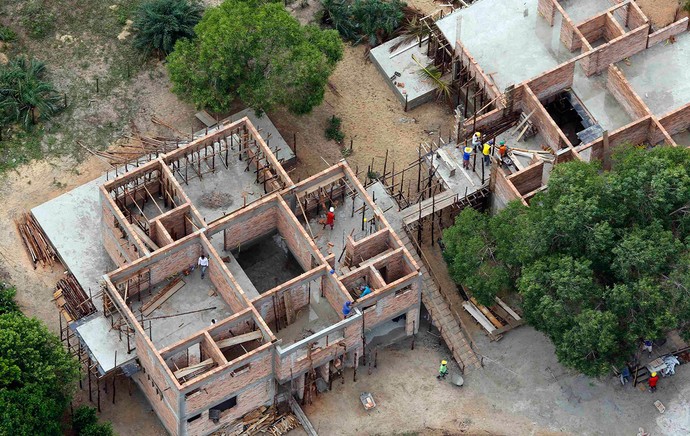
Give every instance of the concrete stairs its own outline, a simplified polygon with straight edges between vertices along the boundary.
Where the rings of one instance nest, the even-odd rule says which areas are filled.
[[[398,235],[420,268],[423,283],[422,290],[422,301],[432,317],[434,325],[438,328],[443,339],[452,353],[453,357],[464,372],[482,367],[479,360],[470,345],[458,322],[453,315],[449,306],[431,275],[426,265],[417,253],[415,245],[403,229],[398,229]]]

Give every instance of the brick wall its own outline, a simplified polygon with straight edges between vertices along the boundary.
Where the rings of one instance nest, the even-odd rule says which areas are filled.
[[[346,245],[346,252],[350,255],[353,264],[357,264],[363,261],[371,258],[385,251],[393,246],[390,235],[390,230],[385,228],[358,241],[354,241],[350,235],[347,236]]]
[[[673,139],[670,136],[656,118],[652,118],[652,122],[651,122],[648,135],[648,139],[651,145],[667,144],[669,145],[674,143]]]
[[[222,267],[222,262],[219,257],[215,256],[209,261],[208,275],[216,290],[226,303],[229,305],[233,312],[238,312],[246,308],[247,304],[239,295],[238,285],[229,277],[230,273]]]
[[[632,1],[627,4],[627,18],[626,22],[627,26],[631,29],[635,29],[639,27],[644,25],[648,25],[649,21],[639,7],[635,1]]]
[[[303,228],[297,222],[293,221],[290,217],[286,216],[288,212],[282,209],[276,213],[276,224],[279,232],[293,255],[297,260],[305,271],[312,269],[312,253],[309,247],[309,243],[303,235]]]
[[[606,84],[607,88],[626,111],[632,119],[637,119],[649,115],[649,111],[646,105],[634,91],[620,70],[614,65],[610,65],[607,74],[607,80]]]
[[[544,107],[539,101],[529,87],[526,87],[524,96],[521,102],[523,111],[528,114],[534,112],[529,120],[536,125],[539,133],[544,138],[547,145],[558,148],[556,151],[571,145],[559,127],[555,123]]]
[[[151,350],[144,339],[137,333],[134,341],[137,351],[137,358],[145,373],[145,378],[151,386],[152,382],[155,386],[152,386],[154,396],[148,398],[151,403],[157,402],[161,402],[160,397],[156,392],[156,388],[164,396],[166,407],[170,409],[171,413],[177,416],[179,414],[178,405],[180,393],[172,381],[171,376],[167,375],[165,368],[159,361],[155,352]]]
[[[648,38],[648,42],[647,46],[650,47],[657,44],[665,41],[671,37],[679,34],[688,30],[688,24],[690,20],[688,17],[686,17],[673,23],[668,26],[650,34]]]
[[[547,72],[527,83],[527,84],[534,94],[539,100],[545,100],[561,92],[566,88],[572,87],[576,62],[574,59]]]
[[[236,365],[225,368],[222,372],[211,377],[203,383],[194,383],[193,388],[185,391],[189,392],[198,388],[199,391],[189,396],[185,401],[186,419],[195,415],[222,401],[245,388],[247,386],[261,379],[270,379],[272,371],[272,349],[267,349],[256,357],[247,361],[242,361]],[[249,363],[249,368],[240,372],[233,374],[233,370]]]
[[[647,42],[647,36],[649,31],[649,27],[645,25],[638,28],[624,35],[598,47],[590,52],[582,58],[581,64],[587,76],[595,74],[607,69],[610,64],[617,62],[633,55],[645,49]]]
[[[414,290],[411,287],[398,295],[391,294],[378,300],[375,305],[364,310],[365,326],[365,330],[371,329],[384,322],[388,321],[404,312],[417,308],[419,303],[419,293]],[[419,323],[417,322],[416,328]]]
[[[180,239],[194,231],[193,226],[189,223],[187,218],[190,209],[189,206],[182,206],[159,220],[166,229],[172,238],[176,240]]]
[[[591,44],[604,36],[604,32],[606,27],[606,22],[607,14],[603,13],[593,17],[577,26],[578,29],[581,33],[587,40]]]
[[[538,0],[538,5],[537,9],[539,14],[543,16],[552,27],[554,23],[554,17],[555,11],[554,0]]]
[[[169,277],[180,272],[192,265],[196,265],[199,257],[202,251],[202,246],[198,239],[181,247],[176,247],[164,253],[158,251],[155,256],[156,262],[151,265],[151,284],[154,286]],[[165,255],[157,255],[160,253]]]
[[[233,220],[232,224],[225,229],[224,234],[224,244],[226,250],[236,249],[239,245],[256,239],[274,230],[276,226],[277,210],[275,206],[266,210],[255,214],[252,216],[246,215],[243,219]]]
[[[274,385],[272,380],[263,380],[250,386],[245,390],[237,395],[237,404],[232,408],[222,413],[218,425],[208,418],[208,411],[204,411],[199,418],[190,423],[184,423],[187,435],[206,435],[240,418],[244,415],[256,409],[262,405],[267,405],[272,402],[274,391]]]
[[[690,128],[690,103],[685,105],[660,117],[660,122],[670,135],[675,135]],[[689,146],[690,144],[683,144]]]
[[[170,434],[176,436],[179,434],[177,424],[177,416],[165,402],[160,399],[159,395],[155,392],[155,388],[151,386],[151,382],[147,378],[146,374],[142,372],[138,372],[131,377],[139,387],[150,404],[163,425]]]
[[[543,171],[544,164],[541,160],[529,166],[523,170],[509,176],[508,179],[521,195],[525,195],[532,191],[541,187],[542,183]]]

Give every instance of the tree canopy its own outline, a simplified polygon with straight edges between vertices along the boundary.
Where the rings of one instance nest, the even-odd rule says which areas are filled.
[[[453,280],[465,286],[482,304],[493,305],[496,294],[519,291],[526,320],[553,340],[559,361],[589,375],[605,374],[613,365],[619,367],[630,358],[643,339],[658,339],[677,327],[685,338],[690,336],[690,152],[683,148],[660,147],[649,151],[630,146],[621,146],[613,156],[611,171],[603,172],[598,163],[570,162],[556,166],[551,174],[548,190],[535,196],[527,208],[516,201],[492,217],[467,208],[457,217],[455,225],[444,232],[445,254]]]
[[[78,374],[77,362],[68,355],[55,335],[51,333],[37,319],[24,317],[13,300],[15,289],[0,285],[0,434],[5,435],[62,435],[61,422],[63,414],[69,404]]]
[[[281,3],[266,3],[256,0],[226,0],[220,6],[207,10],[199,24],[195,27],[196,39],[180,39],[167,60],[174,92],[192,101],[199,107],[205,107],[215,111],[227,110],[236,97],[247,105],[260,112],[279,106],[285,106],[291,111],[298,114],[307,113],[322,102],[328,78],[343,53],[342,43],[336,31],[320,29],[313,25],[303,26],[287,12]]]
[[[405,17],[404,11],[407,5],[399,0],[322,0],[325,14],[324,21],[332,26],[346,39],[352,41],[356,44],[364,41],[373,47],[387,40],[400,28]]]
[[[147,53],[156,50],[166,55],[172,52],[175,42],[181,38],[192,38],[194,34],[194,26],[200,21],[203,10],[200,4],[195,1],[183,0],[149,0],[139,6],[135,20],[134,26],[137,30],[134,40],[134,46]]]

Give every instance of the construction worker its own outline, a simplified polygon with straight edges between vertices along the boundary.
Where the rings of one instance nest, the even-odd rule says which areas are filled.
[[[368,295],[372,292],[371,288],[367,285],[362,285],[360,288],[361,293],[359,298],[363,298]]]
[[[650,392],[655,392],[659,378],[656,372],[652,372],[651,377],[648,379],[648,383],[650,388]]]
[[[484,157],[484,164],[486,165],[490,165],[490,158],[492,142],[485,142],[483,146],[482,153]]]
[[[474,151],[475,152],[479,152],[479,148],[481,145],[481,133],[479,132],[475,132],[472,138],[472,147]]]
[[[206,255],[202,254],[198,259],[197,265],[200,267],[201,277],[202,281],[204,279],[205,275],[205,273],[209,265],[209,261]]]
[[[327,224],[328,225],[329,225],[331,230],[333,230],[334,226],[335,215],[334,212],[334,207],[330,207],[329,211],[326,215],[326,219],[323,225],[323,229],[325,229]]]
[[[507,148],[506,144],[504,140],[501,140],[499,143],[499,147],[498,152],[500,159],[502,159],[506,156],[507,152]]]
[[[446,377],[448,373],[447,362],[446,360],[442,360],[441,363],[441,365],[439,369],[439,373],[437,377],[437,379],[442,379]]]
[[[652,340],[646,339],[643,342],[643,352],[646,351],[649,353],[649,357],[653,356],[652,355],[653,344]]]
[[[472,151],[472,149],[469,145],[464,148],[463,157],[463,168],[468,169],[470,168],[470,159]]]
[[[350,301],[346,301],[343,306],[342,311],[343,314],[346,319],[350,314],[351,312],[351,303]]]

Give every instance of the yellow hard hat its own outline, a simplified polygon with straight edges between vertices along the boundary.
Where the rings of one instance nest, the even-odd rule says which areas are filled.
[[[447,363],[447,361],[446,360],[442,360],[441,364],[444,365],[448,364]]]
[[[481,136],[481,133],[479,132],[475,132],[474,136],[475,135],[477,137]]]
[[[657,375],[656,371],[655,373],[654,371],[651,375],[652,377],[656,377]]]
[[[467,154],[468,153],[472,152],[472,148],[468,146],[467,147],[466,146],[464,150]]]

